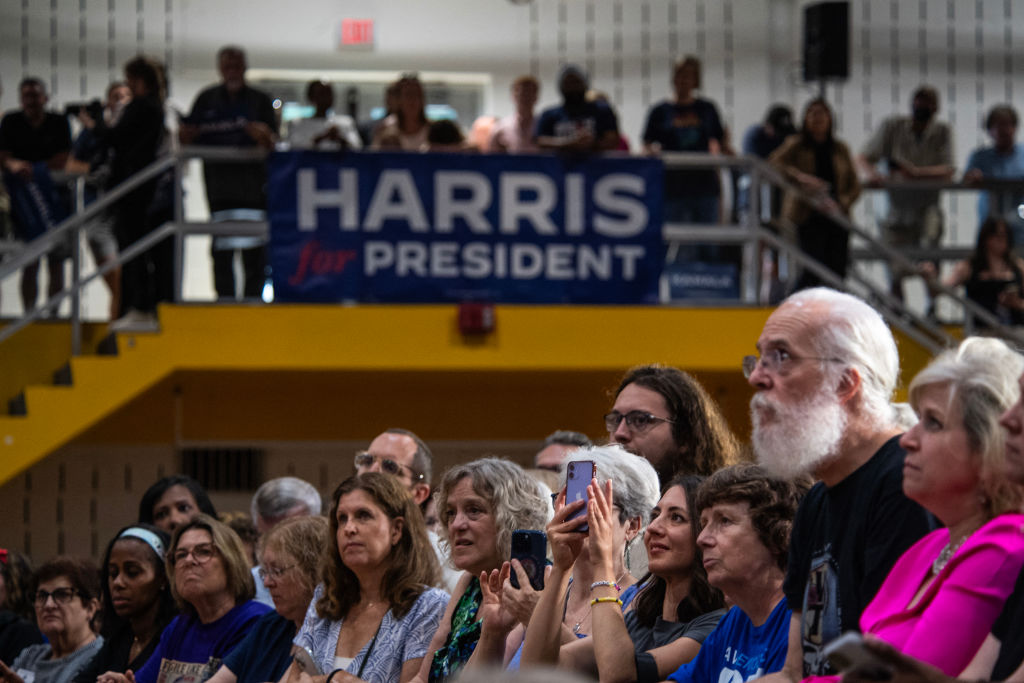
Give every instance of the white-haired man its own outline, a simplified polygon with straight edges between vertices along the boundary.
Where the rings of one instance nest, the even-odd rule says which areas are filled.
[[[818,481],[802,501],[793,525],[784,591],[793,612],[786,665],[781,673],[771,675],[797,681],[807,676],[834,673],[822,655],[822,647],[846,630],[857,629],[859,617],[900,555],[932,527],[930,515],[902,494],[902,469],[905,452],[898,444],[899,431],[890,402],[899,374],[899,360],[893,335],[877,312],[855,297],[825,288],[815,288],[793,294],[770,316],[756,345],[761,357],[746,356],[743,371],[757,392],[751,402],[754,450],[761,465],[787,477],[811,473]]]

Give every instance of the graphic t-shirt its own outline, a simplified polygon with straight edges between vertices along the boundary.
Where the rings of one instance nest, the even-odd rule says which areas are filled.
[[[261,617],[271,610],[262,604],[252,600],[235,606],[221,618],[207,624],[202,623],[196,616],[183,614],[175,618],[163,632],[158,646],[143,668],[134,674],[137,683],[202,683],[213,675],[220,666],[223,658],[237,646]]]
[[[898,437],[892,437],[866,463],[833,487],[818,483],[804,497],[795,517],[791,536],[788,571],[783,588],[790,605],[801,613],[805,676],[835,674],[822,654],[822,647],[848,630],[858,630],[860,615],[875,595],[894,564],[905,551],[934,527],[932,516],[902,493],[902,468],[906,452],[899,446]]]
[[[788,644],[788,631],[792,614],[784,597],[774,608],[765,623],[755,626],[744,612],[735,606],[722,618],[717,627],[704,641],[696,657],[669,675],[668,679],[685,683],[743,683],[780,670],[785,662]]]
[[[658,143],[663,151],[694,152],[709,152],[711,139],[721,142],[725,134],[717,109],[713,103],[705,99],[695,98],[693,102],[685,104],[669,101],[665,101],[655,106],[649,111],[642,138],[646,144]],[[719,184],[717,172],[713,170],[691,170],[669,169],[666,173],[666,191],[671,196],[718,196]]]

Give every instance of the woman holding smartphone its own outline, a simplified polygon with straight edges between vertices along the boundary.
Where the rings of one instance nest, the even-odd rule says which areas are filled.
[[[416,681],[444,681],[458,673],[474,653],[481,635],[482,577],[501,568],[510,557],[512,533],[518,529],[536,529],[542,527],[548,519],[549,501],[541,494],[541,485],[516,464],[497,458],[485,458],[448,469],[441,483],[437,506],[445,542],[450,549],[451,563],[464,572],[427,651],[435,653],[432,658],[426,658]]]
[[[594,539],[577,527],[575,533],[550,535],[553,567],[526,629],[521,658],[522,665],[553,664],[584,670],[593,669],[593,645],[582,641],[593,632],[595,610],[591,602],[590,587],[596,582],[606,582],[622,591],[623,606],[628,604],[636,594],[636,580],[626,563],[627,546],[642,533],[651,510],[657,502],[658,480],[654,469],[646,460],[624,450],[620,445],[577,450],[566,461],[567,478],[571,477],[574,466],[594,462],[593,478],[602,486],[611,480],[617,493],[613,518],[609,525],[605,558],[609,561],[608,574],[596,575],[593,557]],[[578,501],[565,500],[565,493],[579,484],[568,480],[560,498],[555,519],[567,522],[587,517],[587,512]],[[583,481],[584,488],[591,482]],[[517,666],[513,657],[512,666]]]

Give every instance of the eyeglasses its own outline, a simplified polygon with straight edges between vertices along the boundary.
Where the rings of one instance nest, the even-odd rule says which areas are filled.
[[[804,360],[816,360],[826,362],[843,362],[843,359],[836,358],[805,356],[794,356],[784,349],[772,348],[764,352],[760,357],[752,355],[744,356],[742,360],[742,368],[744,376],[749,379],[757,367],[759,362],[763,370],[781,376],[786,375],[791,369],[794,363]]]
[[[298,565],[289,565],[291,566],[277,568],[275,567],[265,567],[261,566],[258,570],[258,574],[261,580],[264,581],[271,579],[277,581],[288,571]]]
[[[45,605],[47,601],[51,596],[56,604],[61,605],[68,604],[78,592],[75,588],[58,588],[51,592],[43,590],[38,590],[34,596],[34,601],[36,605],[41,606]]]
[[[623,419],[627,426],[631,431],[639,433],[645,432],[660,422],[664,422],[674,424],[674,420],[658,417],[646,411],[635,410],[624,414],[614,411],[610,412],[604,416],[604,420],[606,428],[609,433],[614,433],[618,428]]]
[[[172,556],[174,565],[177,566],[181,564],[191,555],[197,564],[205,564],[214,556],[216,549],[212,543],[205,543],[196,545],[190,549],[177,549]]]
[[[367,451],[360,451],[355,456],[354,463],[356,468],[363,468],[367,469],[373,466],[375,461],[379,461],[380,465],[382,471],[399,477],[403,471],[407,471],[413,482],[419,481],[425,478],[422,473],[417,473],[407,466],[399,463],[391,459],[371,454]]]

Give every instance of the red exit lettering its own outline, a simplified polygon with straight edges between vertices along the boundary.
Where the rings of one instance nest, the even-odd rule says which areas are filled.
[[[368,45],[373,43],[373,19],[342,19],[341,44],[346,46],[357,45]]]

